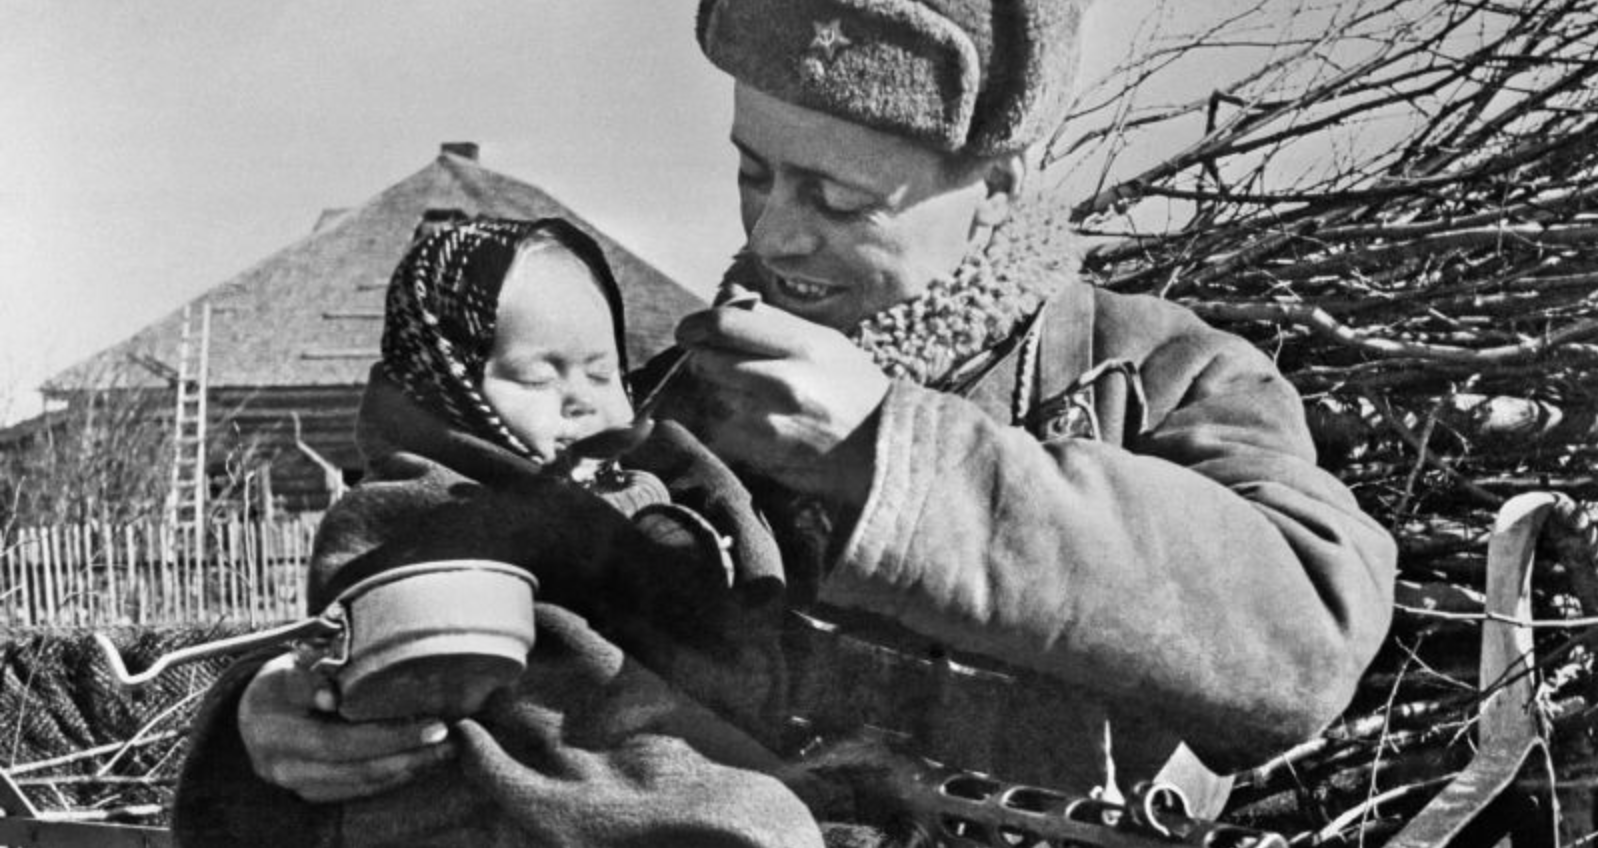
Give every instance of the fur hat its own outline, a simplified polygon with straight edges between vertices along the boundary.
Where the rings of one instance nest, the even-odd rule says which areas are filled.
[[[1078,65],[1081,19],[1088,0],[700,0],[697,27],[698,40],[710,61],[740,81],[787,102],[908,138],[937,150],[982,155],[1016,152],[1051,135],[1068,106]]]

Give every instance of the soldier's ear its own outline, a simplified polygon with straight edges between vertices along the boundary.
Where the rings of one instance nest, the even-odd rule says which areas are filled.
[[[986,194],[977,209],[976,220],[978,224],[989,227],[997,226],[1008,219],[1015,201],[1019,196],[1024,184],[1027,173],[1026,155],[1018,152],[990,157],[982,164],[983,181],[986,188]]]

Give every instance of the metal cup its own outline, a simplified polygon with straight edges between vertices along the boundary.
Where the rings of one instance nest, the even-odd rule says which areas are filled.
[[[535,641],[534,604],[537,581],[524,570],[487,560],[446,560],[397,568],[360,581],[341,593],[327,614],[342,620],[343,629],[310,653],[311,668],[332,674],[339,689],[339,711],[347,720],[358,721],[424,716],[451,719],[475,713],[491,693],[514,682],[526,668],[526,658]]]

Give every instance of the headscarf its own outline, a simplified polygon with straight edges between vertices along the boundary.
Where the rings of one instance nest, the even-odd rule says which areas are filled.
[[[454,426],[527,457],[533,452],[511,432],[482,394],[484,371],[493,346],[499,297],[506,276],[519,253],[527,246],[548,243],[569,251],[590,269],[609,305],[621,373],[627,373],[624,317],[621,293],[600,247],[592,238],[565,219],[545,218],[530,221],[479,217],[436,229],[417,238],[394,271],[387,293],[381,349],[383,369],[411,400]]]

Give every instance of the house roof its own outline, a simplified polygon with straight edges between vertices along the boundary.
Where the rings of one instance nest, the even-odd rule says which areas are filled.
[[[629,358],[636,365],[670,344],[675,323],[684,314],[702,307],[704,302],[538,188],[484,168],[476,160],[476,144],[445,144],[435,161],[356,208],[323,210],[312,233],[194,299],[193,304],[209,301],[211,308],[207,381],[211,387],[248,386],[361,385],[378,354],[387,281],[425,214],[456,210],[471,215],[523,218],[558,216],[570,219],[598,240],[615,270],[626,308]],[[182,306],[130,337],[67,368],[46,382],[45,392],[64,392],[113,380],[122,387],[167,385],[177,371],[183,318]],[[201,310],[193,309],[196,340]]]

